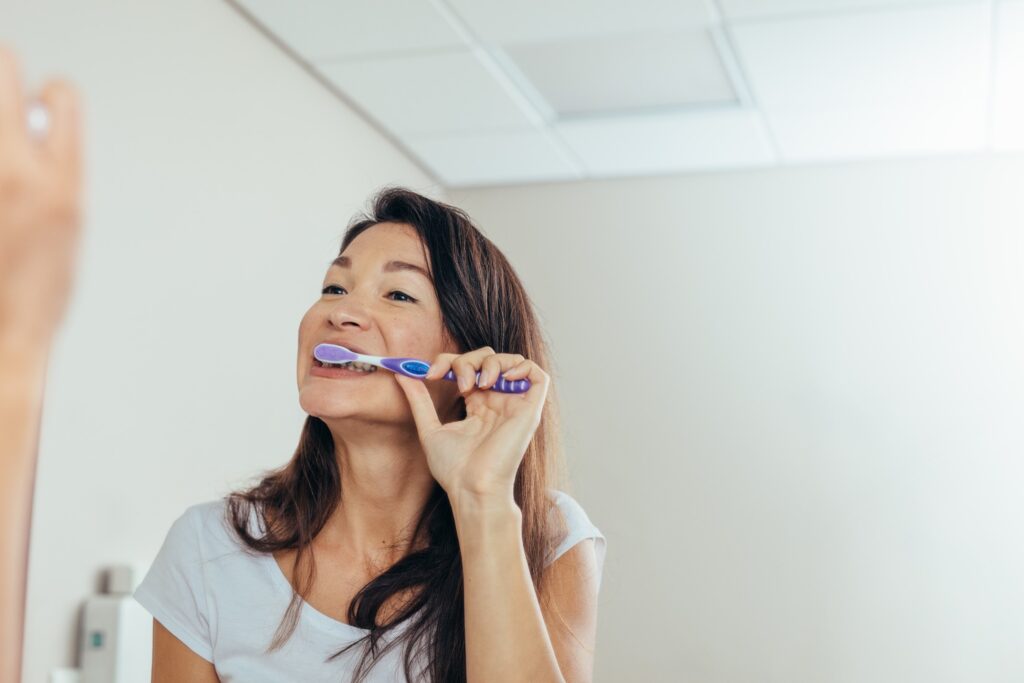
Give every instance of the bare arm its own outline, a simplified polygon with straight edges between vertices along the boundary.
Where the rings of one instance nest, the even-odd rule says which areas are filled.
[[[20,680],[31,513],[36,469],[38,440],[49,348],[66,306],[70,289],[79,228],[80,158],[78,98],[71,84],[57,80],[46,84],[39,97],[51,114],[50,134],[42,140],[30,139],[26,122],[27,102],[21,88],[16,61],[10,51],[0,47],[0,558],[0,683],[16,683]]]
[[[0,341],[0,549],[0,633],[11,634],[0,639],[0,682],[14,683],[20,679],[31,514],[36,466],[36,456],[46,370],[46,351],[26,349]]]
[[[178,683],[182,681],[193,683],[219,683],[219,678],[212,663],[202,658],[177,638],[158,621],[153,619],[153,651],[151,683]]]
[[[591,681],[593,676],[597,626],[598,602],[598,568],[593,539],[586,539],[575,545],[555,561],[548,569],[547,580],[551,603],[542,605],[542,611],[556,654],[560,669],[566,681],[573,683]]]
[[[584,683],[592,679],[597,610],[596,562],[591,541],[582,542],[559,558],[548,570],[556,613],[552,614],[541,609],[530,575],[521,533],[521,512],[514,502],[470,504],[453,505],[463,560],[467,662],[467,680],[471,683],[513,681]],[[568,624],[575,638],[564,629]]]

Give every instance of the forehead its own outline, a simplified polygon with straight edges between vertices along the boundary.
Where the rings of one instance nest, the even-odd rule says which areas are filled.
[[[429,282],[433,280],[429,265],[429,256],[415,228],[402,224],[378,224],[366,229],[352,240],[344,252],[334,259],[328,271],[335,269],[349,270],[354,267],[375,270],[379,269],[386,273],[412,272],[421,276]]]
[[[425,264],[428,258],[418,232],[412,227],[402,223],[385,222],[376,224],[360,233],[346,248],[343,253],[347,256],[369,258],[375,256],[382,258],[393,258]]]

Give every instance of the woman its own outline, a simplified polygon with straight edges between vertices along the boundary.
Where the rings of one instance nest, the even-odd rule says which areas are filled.
[[[570,496],[549,486],[560,462],[546,348],[523,286],[501,252],[474,227],[462,211],[403,189],[390,188],[377,195],[371,214],[348,227],[338,257],[326,272],[322,293],[300,322],[297,373],[300,405],[309,414],[292,460],[247,490],[191,507],[174,523],[157,558],[134,597],[155,616],[153,681],[472,681],[590,681],[592,672],[598,592],[605,549],[604,537]],[[425,382],[382,371],[325,371],[311,354],[320,343],[336,343],[370,355],[416,357],[432,362]],[[500,373],[509,379],[530,379],[531,388],[521,395],[488,391]],[[436,381],[452,369],[459,382]]]

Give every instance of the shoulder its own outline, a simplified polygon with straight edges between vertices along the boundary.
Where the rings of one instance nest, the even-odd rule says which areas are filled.
[[[226,499],[212,499],[188,505],[180,516],[183,518],[188,518],[192,524],[196,525],[209,523],[209,521],[223,514],[226,506]]]
[[[549,499],[553,502],[552,513],[558,513],[564,521],[570,536],[573,532],[580,533],[593,533],[602,535],[580,503],[572,495],[557,489],[548,489]]]
[[[237,550],[240,544],[229,520],[227,498],[220,498],[198,502],[186,507],[172,525],[172,533],[187,537],[197,553],[205,559],[211,559],[221,554]]]
[[[576,499],[563,491],[551,490],[550,494],[555,504],[552,508],[563,515],[565,523],[564,532],[545,573],[545,593],[548,599],[541,601],[541,609],[560,668],[567,680],[591,680],[597,624],[598,596],[600,588],[605,542],[603,535]]]
[[[559,489],[549,488],[548,493],[549,498],[558,508],[563,514],[572,516],[573,518],[586,519],[589,523],[589,518],[584,510],[583,506],[577,501],[577,499],[568,493]]]
[[[222,536],[215,525],[217,501],[208,501],[189,506],[176,517],[166,534],[162,545],[140,584],[134,589],[133,598],[161,624],[195,652],[208,661],[213,661],[212,635],[216,628],[216,612],[210,608],[210,589],[208,585],[206,568],[209,558],[223,546]]]
[[[592,539],[599,572],[603,564],[606,548],[605,536],[576,499],[566,492],[556,489],[548,489],[549,497],[554,504],[551,509],[552,514],[558,514],[562,519],[552,518],[551,523],[556,535],[551,540],[552,547],[546,564],[550,564],[581,542],[588,539]]]

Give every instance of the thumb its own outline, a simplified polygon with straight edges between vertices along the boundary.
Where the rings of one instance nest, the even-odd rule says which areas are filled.
[[[411,408],[418,432],[421,437],[442,427],[430,394],[426,386],[422,381],[410,378],[396,373],[394,377],[405,394]]]

